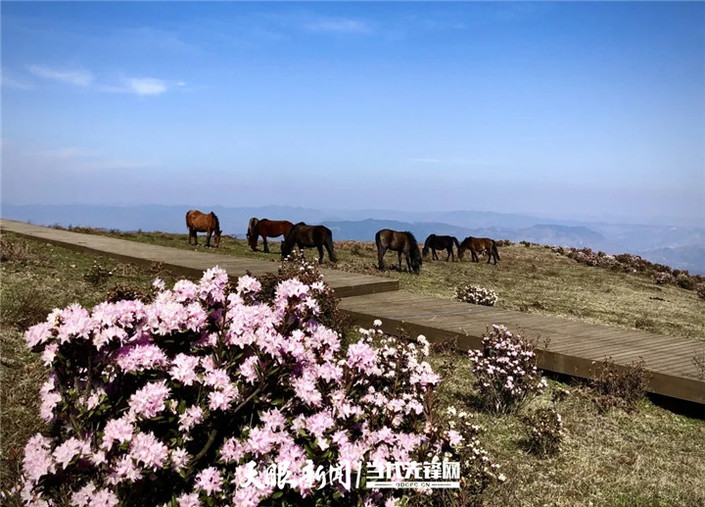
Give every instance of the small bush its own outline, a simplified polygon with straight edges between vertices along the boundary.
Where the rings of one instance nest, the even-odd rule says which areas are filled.
[[[553,408],[540,408],[526,416],[522,417],[527,435],[527,450],[532,453],[541,456],[549,456],[558,453],[563,439],[563,427],[561,415]]]
[[[696,366],[698,378],[705,381],[705,349],[695,354],[693,358],[693,364]]]
[[[12,262],[25,263],[31,258],[31,254],[29,246],[26,242],[10,240],[4,237],[0,237],[0,261],[5,262]]]
[[[595,400],[599,412],[603,413],[614,407],[620,408],[628,412],[634,411],[639,401],[644,398],[649,381],[649,375],[645,368],[645,363],[643,359],[621,367],[616,365],[610,356],[601,363],[592,382],[592,386],[598,396]]]
[[[460,301],[487,306],[494,306],[498,299],[497,294],[493,291],[482,287],[470,285],[455,288],[455,297]]]
[[[84,274],[84,279],[91,284],[95,286],[99,286],[106,282],[113,274],[111,271],[98,264],[95,261],[94,264],[87,273]]]
[[[697,288],[697,294],[699,298],[705,300],[705,284],[699,284]]]
[[[695,281],[692,277],[685,273],[679,273],[676,277],[676,284],[680,287],[687,290],[691,290],[695,289]]]
[[[528,400],[542,391],[547,386],[536,365],[536,357],[533,344],[518,334],[513,334],[504,326],[494,325],[491,332],[482,338],[482,349],[468,351],[476,379],[474,385],[477,391],[477,401],[481,408],[494,413],[514,413]]]
[[[654,274],[654,280],[656,284],[660,285],[671,284],[675,282],[675,278],[672,274],[665,272],[658,272]]]

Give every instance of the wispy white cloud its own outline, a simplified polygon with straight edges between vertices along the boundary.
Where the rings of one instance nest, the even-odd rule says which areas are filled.
[[[159,166],[158,162],[151,160],[134,160],[112,159],[99,152],[77,147],[64,147],[62,148],[25,152],[26,156],[55,166],[90,172],[117,170],[130,170],[150,168]]]
[[[409,158],[408,161],[415,163],[434,164],[457,165],[475,166],[478,165],[492,165],[492,163],[487,161],[479,160],[466,159],[452,158]]]
[[[305,25],[305,28],[310,31],[317,32],[342,33],[371,33],[371,28],[369,24],[363,21],[352,19],[323,19],[310,22]]]
[[[32,85],[22,80],[16,78],[10,73],[5,69],[3,68],[0,74],[1,82],[2,87],[15,89],[22,90],[29,90],[34,89]]]
[[[63,69],[53,68],[41,65],[29,65],[27,68],[31,74],[41,78],[52,80],[83,87],[89,87],[93,82],[94,78],[92,73],[88,71],[80,69]]]
[[[48,150],[42,150],[36,153],[37,155],[43,158],[55,160],[86,159],[99,156],[98,153],[89,151],[81,148],[71,147]]]
[[[140,95],[159,95],[167,91],[167,85],[165,81],[154,78],[131,78],[127,80],[127,89],[133,93]]]

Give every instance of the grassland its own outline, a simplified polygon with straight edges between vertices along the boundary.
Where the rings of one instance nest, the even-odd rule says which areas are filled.
[[[499,417],[476,411],[473,406],[473,376],[467,356],[450,350],[436,350],[430,359],[444,379],[438,391],[440,407],[451,406],[474,413],[475,421],[486,429],[480,439],[494,462],[500,463],[508,482],[490,487],[483,500],[490,506],[522,505],[705,506],[705,420],[668,411],[644,398],[633,412],[598,410],[596,393],[586,385],[550,378],[548,390],[523,410],[552,405],[563,415],[565,436],[560,454],[542,459],[525,451],[525,428],[518,414]],[[451,298],[456,284],[473,283],[496,291],[504,308],[562,316],[636,328],[638,319],[648,319],[656,332],[703,339],[702,303],[693,292],[673,286],[656,286],[653,281],[636,276],[589,268],[542,248],[518,246],[501,248],[502,259],[498,267],[467,263],[426,262],[420,277],[392,271],[383,274],[400,279],[403,289]],[[76,302],[89,306],[103,300],[116,285],[146,290],[156,275],[172,283],[175,277],[156,266],[151,269],[81,254],[7,233],[3,235],[0,304],[1,315],[2,449],[1,488],[7,491],[17,480],[22,447],[30,435],[42,429],[37,410],[38,390],[46,375],[39,359],[25,349],[22,330],[44,319],[49,310]],[[340,243],[338,268],[377,274],[371,244]],[[189,249],[186,235],[141,234],[127,238]],[[224,238],[219,253],[260,257],[266,254],[250,252],[242,240]]]
[[[459,262],[432,261],[426,258],[419,277],[394,270],[380,272],[376,267],[376,249],[372,242],[338,241],[335,245],[338,264],[332,265],[326,261],[325,267],[398,279],[402,290],[453,299],[455,287],[467,284],[478,285],[494,291],[499,297],[496,307],[525,312],[580,320],[591,323],[643,330],[666,335],[705,340],[705,300],[699,298],[696,290],[687,290],[674,284],[657,285],[651,276],[587,266],[542,246],[527,246],[516,244],[500,248],[501,259],[497,266],[470,262],[468,257]],[[120,232],[97,229],[73,229],[79,232],[103,234],[130,240],[185,249],[205,250],[203,237],[198,247],[188,244],[187,234],[169,234],[157,232]],[[270,253],[252,252],[244,239],[223,236],[218,253],[262,259],[279,259],[279,240],[270,241]],[[396,265],[396,254],[390,251],[385,260],[388,265]],[[316,250],[308,250],[307,257],[316,257]]]

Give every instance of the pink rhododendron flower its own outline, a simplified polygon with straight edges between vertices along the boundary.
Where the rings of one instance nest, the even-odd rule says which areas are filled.
[[[164,367],[167,362],[167,358],[163,351],[156,345],[150,343],[145,345],[138,345],[122,348],[118,353],[116,360],[117,364],[125,371],[131,372],[135,372]]]
[[[112,447],[115,441],[122,443],[128,442],[132,439],[135,428],[131,422],[125,417],[118,419],[113,419],[107,422],[104,429],[103,440],[100,447],[109,451]]]
[[[198,379],[196,372],[196,368],[199,364],[199,357],[187,355],[187,354],[180,353],[173,359],[169,373],[174,379],[188,386],[193,385]]]
[[[133,437],[130,450],[130,455],[135,463],[139,463],[148,468],[158,469],[163,467],[168,455],[168,449],[165,444],[158,440],[152,432],[146,433],[138,433]]]
[[[195,484],[196,487],[204,491],[208,496],[212,496],[215,493],[222,491],[223,480],[220,472],[214,467],[208,467],[197,474]]]
[[[202,506],[197,493],[192,493],[188,494],[184,493],[177,498],[177,502],[180,507],[199,507]]]
[[[130,397],[130,412],[135,415],[147,418],[151,418],[165,409],[165,402],[170,393],[170,389],[166,385],[166,380],[159,382],[152,382],[140,389]]]
[[[52,440],[38,433],[37,432],[28,442],[25,447],[22,467],[24,475],[32,482],[36,482],[44,475],[54,472],[55,468],[51,450],[51,444]]]

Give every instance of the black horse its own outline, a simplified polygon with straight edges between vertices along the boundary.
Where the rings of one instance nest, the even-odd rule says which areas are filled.
[[[448,254],[446,260],[447,262],[452,256],[452,260],[455,261],[455,255],[453,251],[453,244],[459,249],[460,245],[455,237],[446,235],[442,236],[438,236],[434,234],[430,234],[426,240],[422,252],[424,257],[428,255],[429,248],[432,252],[432,260],[440,260],[435,250],[446,250]]]
[[[408,271],[419,275],[422,263],[422,260],[417,241],[411,232],[401,232],[388,229],[382,229],[376,233],[375,238],[378,256],[378,266],[380,270],[384,270],[384,264],[383,257],[387,250],[398,251],[398,268],[401,272],[401,257],[403,252],[405,256]]]
[[[300,222],[292,227],[282,243],[281,252],[282,259],[290,255],[295,245],[301,250],[304,248],[317,247],[319,254],[319,264],[323,262],[323,247],[325,247],[328,253],[331,262],[337,262],[334,250],[331,230],[322,225],[308,226],[304,222]]]
[[[477,254],[486,251],[488,255],[488,265],[493,259],[495,265],[500,258],[495,240],[488,238],[482,238],[466,237],[460,244],[458,251],[458,257],[462,260],[465,250],[469,249],[471,252],[473,262],[479,262],[479,258]]]

